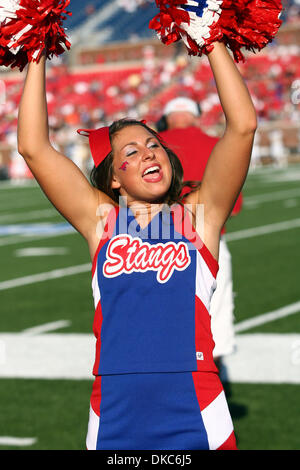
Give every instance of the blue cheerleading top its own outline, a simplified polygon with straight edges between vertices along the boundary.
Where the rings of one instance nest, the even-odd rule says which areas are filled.
[[[93,329],[96,339],[96,354],[93,372],[95,376],[101,375],[131,373],[199,371],[217,371],[212,355],[214,344],[211,332],[209,309],[211,298],[216,286],[216,279],[218,264],[192,227],[189,214],[183,206],[177,205],[171,207],[165,206],[144,229],[139,226],[131,210],[126,207],[113,208],[109,213],[105,229],[94,258],[92,268],[92,285],[95,308],[95,315]]]

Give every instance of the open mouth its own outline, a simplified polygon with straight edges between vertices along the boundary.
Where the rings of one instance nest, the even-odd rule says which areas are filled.
[[[148,182],[157,182],[161,180],[162,178],[162,171],[160,166],[158,165],[153,165],[145,169],[142,175],[143,179]]]

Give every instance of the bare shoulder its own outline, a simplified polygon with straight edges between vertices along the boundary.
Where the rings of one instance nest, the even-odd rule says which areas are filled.
[[[95,253],[102,238],[108,221],[108,217],[112,210],[118,207],[117,203],[104,193],[96,188],[93,188],[94,193],[95,197],[94,220],[88,235],[86,238],[88,243],[91,259],[93,260]]]

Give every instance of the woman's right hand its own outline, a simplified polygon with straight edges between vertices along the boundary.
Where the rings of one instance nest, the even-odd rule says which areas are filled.
[[[96,230],[98,221],[97,210],[99,204],[112,202],[109,198],[90,184],[86,177],[77,166],[67,157],[55,149],[50,142],[46,96],[46,61],[44,55],[39,63],[29,63],[19,110],[18,129],[18,150],[23,157],[40,186],[48,198],[55,207],[66,219],[89,243],[91,252],[93,251],[93,247],[98,241]]]

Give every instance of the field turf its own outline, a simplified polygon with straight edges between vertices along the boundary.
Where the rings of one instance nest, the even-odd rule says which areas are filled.
[[[7,377],[1,372],[7,358],[2,334],[15,334],[16,352],[26,330],[41,326],[40,336],[49,328],[50,334],[61,333],[67,337],[73,334],[91,334],[94,310],[91,288],[90,261],[87,247],[80,235],[68,230],[68,226],[35,184],[17,184],[1,183],[0,188],[0,399],[0,449],[60,449],[69,450],[84,449],[92,381],[87,379],[53,378]],[[232,256],[235,297],[235,324],[295,304],[294,313],[243,330],[237,334],[260,334],[299,335],[299,354],[293,358],[300,369],[300,308],[296,306],[300,299],[299,283],[300,221],[300,166],[295,165],[284,168],[263,168],[249,174],[243,191],[244,205],[242,212],[227,223],[228,246]],[[299,407],[300,381],[292,377],[290,381],[273,383],[269,379],[264,383],[255,383],[249,376],[249,382],[230,381],[225,385],[240,450],[300,450],[300,424]],[[40,274],[62,269],[60,277],[43,280]],[[84,271],[65,276],[65,269],[73,266],[85,266]]]

